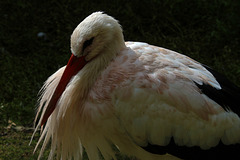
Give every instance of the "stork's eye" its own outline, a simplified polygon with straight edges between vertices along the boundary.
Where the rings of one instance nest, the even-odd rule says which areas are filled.
[[[85,41],[82,48],[82,54],[86,48],[91,45],[94,39],[94,37],[93,37],[90,39]]]

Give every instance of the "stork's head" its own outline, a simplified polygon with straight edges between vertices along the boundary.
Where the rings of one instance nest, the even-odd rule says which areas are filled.
[[[48,104],[44,114],[42,118],[41,123],[43,125],[56,107],[58,101],[72,77],[76,75],[85,65],[91,61],[101,64],[106,63],[106,61],[109,61],[114,58],[118,51],[125,46],[121,27],[119,23],[113,18],[101,12],[95,12],[83,20],[76,28],[73,32],[71,38],[71,46],[72,56],[71,56],[63,74],[58,85],[55,90]],[[94,65],[93,68],[97,68]]]
[[[83,20],[75,29],[72,34],[71,39],[71,50],[74,55],[78,57],[85,56],[85,60],[88,61],[100,54],[104,54],[104,52],[110,48],[111,48],[112,52],[112,54],[117,53],[113,51],[119,50],[119,48],[123,46],[124,42],[121,27],[117,20],[101,12],[95,12]]]

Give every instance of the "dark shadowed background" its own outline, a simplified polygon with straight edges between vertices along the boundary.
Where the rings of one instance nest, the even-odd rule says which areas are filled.
[[[45,1],[35,0],[31,1],[27,0],[1,0],[0,3],[0,130],[0,160],[9,159],[36,159],[36,155],[32,155],[33,148],[39,135],[37,135],[31,146],[28,146],[31,134],[39,90],[46,79],[59,68],[67,63],[70,54],[70,36],[75,27],[87,16],[95,11],[102,11],[118,19],[123,28],[125,39],[127,41],[140,41],[170,49],[189,56],[194,59],[211,67],[227,76],[231,81],[240,87],[240,46],[239,42],[240,34],[240,1],[236,0],[213,0],[209,1],[205,0],[149,0],[145,1],[129,0],[109,0],[95,1],[83,0],[79,1],[57,0]],[[122,157],[119,159],[126,159]]]

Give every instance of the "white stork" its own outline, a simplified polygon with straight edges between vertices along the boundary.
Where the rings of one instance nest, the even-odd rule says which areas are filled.
[[[240,94],[239,89],[232,84],[218,73],[188,57],[170,50],[139,42],[124,42],[122,30],[117,20],[101,12],[95,12],[86,18],[76,27],[71,36],[71,56],[68,64],[49,77],[42,88],[39,107],[35,120],[40,116],[36,128],[43,127],[42,134],[36,147],[43,141],[42,148],[39,155],[40,158],[48,142],[51,141],[51,151],[49,155],[49,159],[57,158],[63,160],[72,159],[81,160],[84,147],[90,160],[98,160],[100,154],[106,159],[117,159],[113,147],[117,148],[123,154],[143,160],[178,159],[206,159],[220,157],[220,160],[224,157],[233,158],[240,157],[240,106],[239,102]]]

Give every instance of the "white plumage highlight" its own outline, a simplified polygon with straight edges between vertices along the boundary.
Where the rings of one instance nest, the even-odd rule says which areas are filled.
[[[90,61],[71,79],[59,100],[54,111],[49,118],[36,147],[44,140],[39,157],[39,160],[47,144],[51,139],[51,151],[49,157],[50,160],[54,158],[55,153],[57,158],[62,160],[73,159],[82,159],[83,146],[84,147],[90,160],[94,160],[99,159],[99,151],[105,159],[116,159],[112,146],[114,146],[121,152],[129,156],[134,156],[141,160],[158,159],[179,159],[168,154],[164,155],[158,155],[149,153],[141,148],[147,145],[148,143],[163,146],[167,145],[172,137],[177,145],[182,146],[198,146],[204,149],[208,149],[217,145],[220,140],[225,144],[229,144],[240,143],[240,118],[234,113],[230,111],[226,112],[221,106],[204,94],[200,90],[195,83],[200,85],[207,84],[217,89],[221,89],[220,85],[211,73],[204,68],[201,64],[188,57],[167,49],[150,45],[146,43],[136,42],[128,42],[124,43],[120,25],[117,25],[117,21],[107,15],[97,12],[87,18],[76,28],[71,38],[71,45],[73,53],[77,56],[84,54],[88,55],[87,61]],[[62,67],[45,82],[41,98],[38,112],[36,118],[42,113],[37,128],[41,127],[41,120],[55,89],[59,82],[65,68],[66,67]],[[84,41],[92,37],[97,40],[85,51],[81,52]],[[104,23],[104,17],[107,17],[107,23]],[[117,35],[112,37],[111,33]],[[117,28],[117,33],[113,28]],[[91,27],[93,24],[98,26]]]

